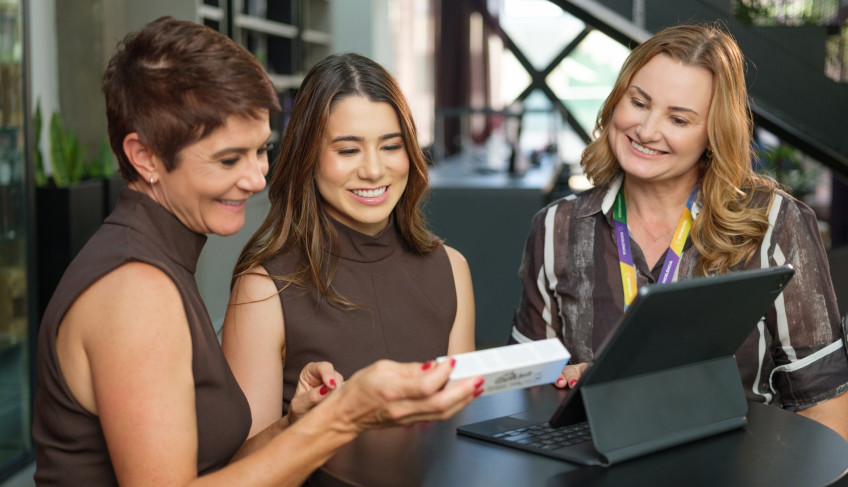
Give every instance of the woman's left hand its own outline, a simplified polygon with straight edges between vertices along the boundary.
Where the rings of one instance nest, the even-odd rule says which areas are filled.
[[[336,371],[330,362],[311,362],[304,367],[301,372],[295,394],[290,403],[287,416],[289,424],[293,424],[316,405],[322,401],[328,396],[330,391],[334,390],[341,386],[344,382],[343,376]]]

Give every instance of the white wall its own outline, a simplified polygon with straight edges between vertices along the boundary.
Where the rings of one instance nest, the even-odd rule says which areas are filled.
[[[388,5],[390,0],[331,0],[330,7],[330,26],[332,39],[331,52],[335,53],[354,52],[370,58],[379,63],[391,71],[393,67],[392,40],[388,16]]]
[[[42,115],[41,150],[44,155],[49,154],[49,138],[48,134],[50,115],[59,109],[57,53],[57,44],[55,22],[55,0],[30,0],[28,16],[31,78],[30,82],[33,111],[35,108],[36,102],[40,100]],[[48,163],[47,172],[51,173]]]

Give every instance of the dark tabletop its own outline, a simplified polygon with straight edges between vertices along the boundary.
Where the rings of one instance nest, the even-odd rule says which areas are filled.
[[[456,426],[533,409],[554,409],[565,394],[549,385],[480,397],[451,420],[367,432],[341,450],[310,479],[310,485],[323,486],[359,485],[364,486],[552,486],[556,485],[585,486],[792,486],[807,487],[832,484],[848,470],[848,443],[833,431],[807,418],[772,406],[749,403],[748,425],[744,428],[662,451],[608,468],[582,466],[457,435]]]

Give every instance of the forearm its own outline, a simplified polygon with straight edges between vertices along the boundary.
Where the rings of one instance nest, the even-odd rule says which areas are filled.
[[[814,406],[799,412],[799,414],[814,420],[832,429],[838,433],[848,441],[848,393],[844,393],[839,396],[832,398]]]
[[[282,429],[275,432],[269,428],[252,438],[237,453],[238,458],[226,468],[207,476],[199,478],[192,485],[204,486],[209,485],[301,486],[311,473],[322,465],[341,447],[355,438],[358,432],[352,427],[345,427],[331,408],[318,407],[293,425],[289,425],[285,418],[280,421]]]
[[[261,449],[283,431],[290,426],[289,417],[285,416],[257,434],[247,439],[240,449],[237,451],[231,460],[231,463],[239,460]]]

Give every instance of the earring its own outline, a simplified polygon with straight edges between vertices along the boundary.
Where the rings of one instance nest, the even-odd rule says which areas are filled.
[[[152,192],[154,189],[154,180],[153,176],[150,176],[149,182],[151,187]]]

